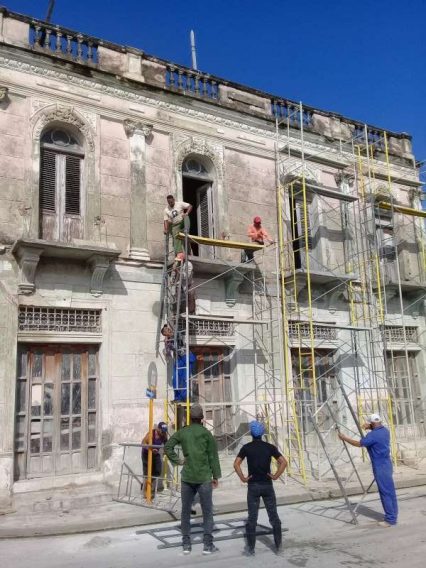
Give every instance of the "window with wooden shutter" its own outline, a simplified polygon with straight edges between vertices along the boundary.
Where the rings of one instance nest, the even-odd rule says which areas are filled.
[[[76,156],[71,156],[66,156],[65,181],[65,213],[77,215],[80,215],[81,208],[80,203],[80,190],[81,158]]]
[[[41,154],[41,167],[40,190],[40,209],[48,211],[55,211],[56,201],[56,152],[43,148]]]
[[[198,204],[200,212],[199,215],[199,232],[200,236],[209,238],[211,236],[210,221],[209,191],[210,187],[206,190],[201,190],[198,192],[199,204]]]
[[[44,133],[41,140],[40,187],[40,235],[42,239],[70,242],[75,238],[83,238],[82,205],[82,187],[81,183],[84,158],[81,145],[75,137],[67,131],[57,128],[53,128]]]

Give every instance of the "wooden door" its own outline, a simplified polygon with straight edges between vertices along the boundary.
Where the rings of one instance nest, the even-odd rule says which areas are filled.
[[[93,347],[77,346],[73,347],[52,345],[23,347],[20,354],[20,362],[18,366],[17,440],[16,448],[19,467],[18,478],[27,478],[80,472],[95,468],[97,464],[97,418],[98,380],[97,349]]]
[[[204,408],[204,412],[206,425],[212,432],[214,436],[224,440],[234,432],[232,417],[232,399],[231,378],[229,368],[229,363],[225,356],[224,350],[220,348],[206,347],[194,348],[194,352],[197,357],[197,387],[198,401]]]

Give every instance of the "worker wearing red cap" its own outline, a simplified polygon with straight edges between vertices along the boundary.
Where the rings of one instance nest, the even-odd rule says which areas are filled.
[[[262,226],[261,218],[259,216],[255,216],[253,220],[253,224],[249,225],[247,232],[247,234],[251,241],[252,242],[262,245],[268,244],[272,244],[273,242],[266,230]],[[252,261],[253,257],[254,251],[250,250],[245,250],[247,261]]]

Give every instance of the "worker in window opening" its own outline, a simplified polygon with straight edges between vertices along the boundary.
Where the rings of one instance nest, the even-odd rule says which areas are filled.
[[[268,515],[269,521],[273,529],[274,540],[277,553],[281,550],[282,540],[281,522],[277,512],[276,497],[272,482],[280,477],[287,466],[287,461],[280,452],[277,447],[262,440],[265,428],[261,422],[254,421],[250,422],[250,432],[253,440],[242,447],[234,462],[234,468],[241,481],[248,484],[247,497],[248,518],[246,524],[246,546],[245,553],[250,556],[255,554],[256,534],[256,529],[260,499],[262,498]],[[243,460],[247,458],[248,476],[243,475],[241,467]],[[277,472],[271,474],[271,461],[274,457],[278,464]]]
[[[367,449],[371,462],[374,476],[378,489],[383,509],[385,513],[384,520],[378,523],[379,526],[386,528],[396,525],[398,513],[398,507],[396,493],[393,478],[393,469],[390,454],[390,431],[382,424],[381,417],[377,414],[372,414],[367,423],[363,425],[363,429],[370,430],[367,435],[359,440],[353,439],[340,432],[338,434],[340,439],[353,446]]]
[[[167,201],[168,205],[164,211],[164,234],[166,235],[170,233],[172,234],[173,244],[175,255],[179,253],[183,252],[183,241],[178,238],[179,232],[183,231],[185,226],[185,218],[188,217],[192,210],[192,205],[182,201],[175,201],[174,195],[167,195]]]
[[[163,463],[161,453],[161,448],[167,441],[167,424],[164,422],[159,422],[156,428],[153,429],[152,434],[152,446],[157,446],[152,449],[152,477],[154,480],[152,484],[153,490],[153,495],[157,491],[161,492],[163,489],[163,482],[162,477]],[[142,441],[142,459],[144,480],[146,480],[148,475],[148,468],[149,440],[149,431],[144,437]]]
[[[192,505],[195,495],[199,494],[203,517],[204,545],[203,554],[210,554],[218,551],[213,542],[213,529],[214,525],[213,516],[212,489],[218,487],[218,481],[221,476],[221,470],[216,442],[212,434],[202,425],[203,416],[203,408],[195,403],[190,410],[191,424],[174,433],[165,446],[165,452],[170,461],[176,465],[183,465],[181,473],[181,499],[182,505],[181,518],[182,545],[184,554],[191,554],[190,522]],[[180,445],[183,453],[183,459],[175,451],[175,445]]]
[[[251,242],[262,245],[269,244],[273,244],[274,241],[271,239],[268,233],[262,226],[261,218],[257,215],[253,220],[253,224],[249,225],[247,232],[248,237],[250,238]],[[253,259],[254,251],[250,250],[245,250],[246,261],[251,262]]]

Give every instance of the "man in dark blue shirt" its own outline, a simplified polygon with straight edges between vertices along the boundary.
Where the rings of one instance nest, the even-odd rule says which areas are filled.
[[[390,454],[390,435],[389,430],[382,425],[381,419],[378,414],[372,414],[369,419],[368,423],[363,428],[371,431],[359,441],[350,438],[339,432],[340,439],[356,447],[362,447],[367,449],[371,461],[374,476],[378,489],[382,505],[385,513],[384,520],[378,524],[383,527],[390,527],[397,524],[398,508],[396,493],[392,475],[393,469]]]
[[[287,466],[287,462],[279,451],[277,447],[262,440],[265,429],[263,424],[253,420],[250,424],[250,430],[253,440],[242,447],[234,462],[234,468],[241,481],[248,484],[247,498],[248,518],[246,525],[247,555],[253,555],[255,550],[256,536],[256,529],[260,499],[262,497],[273,532],[275,545],[278,553],[281,547],[282,539],[281,522],[277,512],[276,498],[272,482],[280,477]],[[275,474],[271,474],[271,458],[275,458],[278,463],[278,468]],[[241,465],[244,459],[247,459],[248,471],[248,476],[244,475],[241,469]]]

